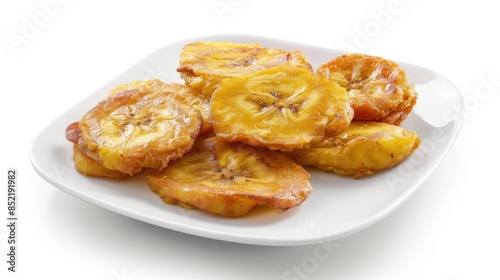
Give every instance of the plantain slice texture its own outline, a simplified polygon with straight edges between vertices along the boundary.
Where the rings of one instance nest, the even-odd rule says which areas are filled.
[[[129,175],[120,172],[116,170],[111,170],[104,167],[102,163],[96,160],[89,156],[83,151],[80,148],[77,144],[73,144],[73,159],[74,165],[77,171],[86,176],[103,177],[116,179],[117,178],[123,178],[129,176]]]
[[[86,176],[104,177],[111,178],[122,178],[127,176],[127,175],[115,170],[111,170],[104,167],[102,163],[97,156],[89,152],[87,145],[83,140],[81,136],[81,131],[79,127],[79,122],[77,121],[68,125],[65,131],[65,135],[67,140],[73,143],[73,163],[77,171]]]
[[[192,150],[182,158],[170,164],[163,170],[152,174],[147,178],[151,190],[159,195],[166,203],[179,205],[188,208],[196,208],[214,214],[230,217],[238,217],[243,216],[256,206],[264,205],[273,208],[286,209],[297,206],[306,200],[312,189],[309,183],[310,175],[306,170],[281,153],[264,149],[257,149],[242,143],[227,143],[215,137],[206,138],[197,140]]]
[[[359,120],[383,122],[398,125],[409,115],[417,101],[417,93],[414,86],[408,79],[405,71],[396,63],[381,57],[367,55],[354,53],[355,54],[347,54],[336,57],[330,61],[318,67],[316,73],[329,79],[337,83],[348,91],[355,114],[354,119]]]
[[[180,56],[179,66],[177,70],[186,84],[199,90],[208,96],[212,95],[220,81],[226,78],[242,76],[261,70],[284,64],[299,66],[312,71],[312,68],[303,53],[297,50],[291,51],[287,51],[275,48],[267,48],[257,44],[240,44],[224,42],[204,42],[198,41],[184,46]]]
[[[392,167],[401,162],[416,150],[420,144],[420,139],[415,132],[411,132],[399,126],[383,123],[359,121],[353,121],[347,130],[339,136],[335,137],[309,149],[298,149],[291,152],[291,155],[295,162],[304,166],[314,166],[321,170],[334,172],[341,175],[347,175],[359,178],[364,175],[373,174],[379,171]]]
[[[200,91],[186,85],[173,82],[166,83],[158,79],[154,79],[150,80],[138,80],[128,83],[119,85],[113,88],[109,91],[108,96],[131,90],[140,90],[163,91],[178,95],[184,99],[185,101],[196,109],[199,110],[203,118],[203,124],[200,133],[202,133],[211,130],[211,125],[208,119],[210,111],[210,98],[201,93]]]
[[[353,117],[353,113],[346,90],[338,85],[303,68],[287,65],[281,65],[245,76],[223,80],[211,99],[211,109],[210,120],[217,136],[229,142],[239,141],[254,146],[266,147],[272,150],[290,151],[296,148],[307,148],[324,140],[342,133],[349,125]]]
[[[143,168],[162,169],[172,160],[181,157],[190,150],[203,124],[203,119],[199,110],[195,109],[179,96],[163,90],[143,89],[130,89],[108,96],[83,116],[79,123],[82,138],[87,145],[89,152],[97,155],[105,168],[131,175],[140,172]]]

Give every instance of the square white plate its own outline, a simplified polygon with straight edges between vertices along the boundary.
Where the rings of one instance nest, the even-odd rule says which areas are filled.
[[[40,176],[61,190],[90,203],[126,216],[172,230],[219,240],[251,244],[280,246],[309,244],[329,241],[355,233],[379,221],[400,205],[419,188],[445,157],[458,136],[464,113],[463,99],[457,88],[436,72],[419,66],[398,62],[406,70],[409,80],[414,83],[419,94],[417,105],[402,125],[406,128],[417,132],[422,141],[421,147],[401,164],[390,170],[356,180],[311,169],[313,192],[302,205],[288,210],[255,209],[247,216],[235,219],[216,216],[199,211],[166,204],[154,193],[150,191],[144,176],[136,176],[122,180],[114,180],[86,177],[76,171],[72,159],[72,144],[65,139],[64,133],[68,124],[79,119],[91,108],[106,96],[107,92],[114,86],[140,79],[159,78],[166,82],[183,82],[176,71],[181,50],[184,45],[196,41],[222,41],[238,43],[259,43],[264,46],[292,50],[297,49],[303,51],[314,68],[341,54],[338,50],[327,49],[298,43],[247,35],[218,35],[185,40],[170,44],[149,55],[71,108],[45,127],[32,143],[30,154],[32,164]]]

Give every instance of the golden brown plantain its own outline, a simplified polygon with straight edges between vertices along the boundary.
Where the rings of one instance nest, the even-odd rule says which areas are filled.
[[[274,208],[281,208],[286,209],[300,205],[308,196],[312,190],[308,181],[310,177],[309,173],[290,159],[280,153],[263,149],[259,149],[240,143],[227,143],[215,137],[198,140],[190,153],[182,158],[172,163],[163,170],[148,176],[148,181],[152,191],[158,193],[164,201],[171,204],[176,203],[184,207],[193,207],[207,212],[230,217],[237,217],[245,215],[255,206],[264,205]]]
[[[314,166],[321,170],[330,171],[343,175],[350,175],[358,178],[367,174],[372,174],[385,169],[392,167],[407,158],[420,144],[420,139],[415,132],[410,132],[399,126],[383,123],[357,121],[353,121],[347,130],[339,136],[328,140],[310,149],[300,149],[294,150],[291,154],[292,157],[298,164],[306,166]]]
[[[163,91],[157,91],[149,89],[140,89],[138,90],[128,90],[108,96],[88,112],[84,116],[80,121],[80,127],[83,139],[87,145],[90,152],[96,154],[106,168],[119,171],[126,174],[134,174],[139,172],[144,168],[162,169],[172,160],[182,157],[186,152],[190,150],[199,132],[203,122],[201,114],[178,95]]]
[[[226,78],[237,77],[250,74],[257,71],[284,64],[298,66],[312,71],[312,67],[308,62],[304,54],[297,50],[290,52],[275,48],[267,48],[263,47],[258,44],[238,44],[222,42],[198,42],[185,45],[180,56],[180,64],[177,70],[188,85],[199,90],[208,96],[212,95],[220,81]]]
[[[113,95],[124,91],[135,90],[140,90],[163,91],[178,95],[185,99],[185,101],[196,109],[199,110],[203,118],[203,124],[200,133],[210,130],[212,126],[209,121],[210,102],[210,98],[200,92],[200,91],[186,85],[172,82],[173,83],[165,83],[158,79],[154,79],[152,80],[139,80],[129,83],[119,85],[111,89],[108,95]]]
[[[263,146],[273,150],[289,151],[295,148],[308,148],[312,144],[320,143],[325,139],[339,134],[347,128],[353,116],[353,111],[349,104],[349,99],[346,91],[335,83],[302,68],[288,65],[281,65],[245,76],[223,80],[211,100],[211,113],[210,120],[218,137],[230,142],[239,141],[254,146]]]
[[[399,125],[408,115],[416,103],[417,99],[417,95],[414,85],[409,82],[405,72],[399,65],[392,61],[379,57],[362,54],[345,54],[334,59],[322,65],[317,69],[316,73],[329,79],[337,83],[348,91],[354,111],[354,119],[389,123]]]
[[[129,176],[116,170],[111,170],[104,167],[102,163],[88,156],[85,152],[81,150],[77,144],[73,144],[73,159],[76,170],[86,176],[102,177],[111,178],[123,178]]]

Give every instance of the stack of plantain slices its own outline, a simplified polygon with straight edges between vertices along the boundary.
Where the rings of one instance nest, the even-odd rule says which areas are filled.
[[[151,190],[159,195],[165,202],[228,217],[241,217],[257,206],[285,209],[298,206],[306,200],[312,191],[309,174],[303,166],[314,166],[320,169],[356,178],[392,167],[405,159],[418,147],[420,140],[417,135],[398,126],[410,112],[416,101],[416,94],[413,87],[397,64],[383,59],[361,55],[337,58],[319,67],[316,74],[302,52],[263,47],[258,44],[237,44],[222,42],[195,42],[184,47],[180,55],[180,64],[177,69],[186,84],[168,83],[157,80],[136,81],[118,86],[110,90],[107,96],[78,121],[70,124],[66,130],[66,138],[73,143],[75,168],[83,175],[112,178],[123,178],[148,170],[147,180]],[[385,114],[376,114],[370,119],[358,117],[375,108]],[[388,105],[379,100],[387,98],[394,100]]]

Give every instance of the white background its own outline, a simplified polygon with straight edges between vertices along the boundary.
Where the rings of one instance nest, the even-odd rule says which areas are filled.
[[[7,272],[6,175],[0,193],[1,216],[6,218],[0,228],[0,279],[104,279],[108,280],[199,279],[423,279],[441,280],[500,279],[500,213],[498,173],[498,109],[500,105],[500,44],[498,38],[500,2],[492,0],[461,1],[389,0],[365,1],[253,1],[247,0],[155,1],[150,0],[132,1],[30,0],[26,1],[1,1],[0,7],[1,155],[1,172],[13,167],[18,169],[18,273]],[[89,204],[60,191],[39,177],[30,164],[29,147],[35,136],[57,116],[149,53],[171,42],[192,37],[225,33],[240,33],[266,36],[332,48],[350,45],[363,52],[420,65],[441,73],[459,88],[465,99],[466,116],[460,136],[448,156],[419,190],[404,204],[382,221],[363,231],[336,241],[332,250],[313,245],[290,247],[269,247],[237,244],[186,235],[130,219]],[[47,9],[42,3],[53,3]]]

